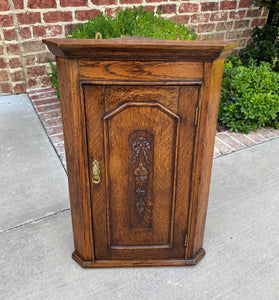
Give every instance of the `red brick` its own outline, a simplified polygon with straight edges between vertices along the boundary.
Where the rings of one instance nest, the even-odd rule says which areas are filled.
[[[13,41],[17,40],[17,34],[15,29],[4,29],[3,31],[4,35],[4,39],[7,41]]]
[[[47,26],[34,26],[33,29],[33,36],[36,37],[50,37],[60,35],[62,34],[62,26],[60,25],[51,25]]]
[[[61,134],[53,135],[52,134],[51,139],[54,145],[55,144],[64,143],[64,136],[62,132]]]
[[[0,81],[0,89],[2,94],[7,93],[12,93],[12,87],[10,83],[1,83]]]
[[[209,21],[210,15],[211,14],[195,14],[191,16],[191,22],[194,23],[205,23]]]
[[[201,11],[217,11],[219,8],[219,3],[217,2],[204,2],[206,3],[201,3]]]
[[[63,129],[62,124],[57,125],[59,126],[46,128],[46,130],[49,136],[56,135],[54,134],[59,134],[63,133]]]
[[[261,135],[265,138],[268,139],[272,139],[276,137],[276,133],[275,135],[272,131],[272,128],[260,128],[262,129],[258,129],[256,132]]]
[[[39,98],[38,100],[34,100],[30,97],[31,98],[33,103],[37,108],[38,112],[40,107],[42,107],[43,110],[43,107],[53,105],[58,103],[58,99],[57,99],[56,95],[51,98],[41,99]]]
[[[259,135],[254,131],[252,131],[249,133],[245,135],[257,143],[265,141],[265,138]]]
[[[219,139],[218,139],[216,135],[215,140],[215,146],[216,150],[217,150],[222,154],[227,154],[233,151],[233,149],[229,146],[224,143]]]
[[[163,14],[167,14],[176,13],[176,4],[171,4],[169,5],[159,5],[158,8]]]
[[[221,153],[217,150],[219,149],[214,148],[213,158],[214,156],[214,158],[220,155]]]
[[[40,79],[41,85],[43,86],[47,86],[51,85],[51,78],[49,76],[45,76],[41,78]]]
[[[236,9],[237,3],[237,1],[221,1],[220,4],[220,8],[221,12],[223,10],[229,10]]]
[[[234,11],[230,12],[229,18],[230,16],[230,18],[235,20],[244,18],[246,11],[244,10],[240,10],[242,11]]]
[[[45,112],[47,112],[53,110],[60,109],[60,103],[56,102],[58,103],[48,104],[50,105],[35,106],[37,111],[40,113]]]
[[[248,30],[234,31],[230,31],[226,32],[226,38],[230,40],[234,39],[236,40],[241,38],[246,37],[250,35],[251,31],[249,28]]]
[[[250,139],[243,134],[241,133],[232,132],[228,132],[228,135],[235,139],[236,140],[240,143],[246,146],[250,146],[255,144],[255,142]]]
[[[250,20],[242,20],[240,21],[235,21],[234,28],[237,29],[245,28],[249,27]]]
[[[230,22],[222,22],[218,23],[216,27],[216,31],[227,31],[231,30],[233,26],[233,22],[232,21]]]
[[[217,133],[217,137],[222,141],[224,142],[232,148],[236,150],[236,149],[240,149],[244,147],[244,145],[238,141],[234,139],[229,135],[225,132],[219,132],[221,133]]]
[[[97,5],[111,5],[115,4],[116,6],[117,2],[116,0],[91,0],[92,4]]]
[[[4,58],[0,58],[0,69],[4,69],[8,66],[7,65],[5,61]]]
[[[7,51],[9,55],[19,55],[20,53],[19,45],[17,44],[7,44]]]
[[[210,23],[208,24],[201,24],[196,26],[195,28],[195,32],[199,33],[210,32],[214,31],[215,27],[215,24],[210,24]]]
[[[24,13],[20,13],[16,14],[18,22],[18,24],[22,25],[25,24],[33,24],[40,23],[41,21],[41,17],[39,12],[26,12]]]
[[[70,30],[75,30],[77,28],[77,24],[67,24],[63,27],[65,28],[65,32],[66,34],[70,34]]]
[[[28,91],[28,95],[40,94],[44,94],[46,92],[53,92],[54,94],[54,88],[50,87],[46,87],[48,88],[41,88],[33,90]]]
[[[46,126],[52,126],[50,127],[55,126],[60,126],[62,124],[62,120],[61,117],[59,118],[54,118],[49,120],[43,121]]]
[[[262,16],[265,17],[268,15],[268,10],[267,9],[263,9],[262,12]]]
[[[226,21],[228,18],[228,12],[218,12],[216,13],[212,13],[210,19],[212,21]]]
[[[9,11],[9,7],[10,9],[9,5],[8,0],[0,0],[0,11]]]
[[[11,76],[12,82],[14,82],[23,81],[24,79],[24,77],[22,71],[17,71],[12,73],[11,72]]]
[[[251,4],[251,0],[240,0],[238,8],[249,8],[254,4]]]
[[[148,11],[155,12],[156,8],[155,6],[150,6],[146,5],[142,8],[146,11]]]
[[[57,96],[56,95],[53,88],[51,88],[46,90],[43,92],[39,92],[38,94],[38,92],[32,95],[30,92],[30,98],[31,98],[33,102],[46,99],[53,98]],[[40,104],[36,103],[36,105],[42,105],[42,103]],[[58,101],[56,97],[56,103]],[[47,103],[49,103],[48,101]],[[51,103],[53,103],[52,101]],[[46,104],[45,102],[44,104]]]
[[[55,57],[52,53],[48,51],[49,52],[43,52],[36,54],[37,59],[37,63],[41,64],[44,63],[48,63],[50,61],[55,61]]]
[[[34,9],[38,9],[38,8],[42,9],[47,8],[55,8],[57,7],[56,2],[55,0],[48,0],[44,1],[40,0],[28,0],[27,5],[28,8]]]
[[[209,40],[224,40],[225,36],[225,33],[223,32],[219,32],[217,33],[209,33],[208,38],[209,36]]]
[[[46,74],[46,67],[44,66],[35,66],[33,67],[34,66],[27,68],[27,72],[28,76],[33,77],[41,76]]]
[[[187,13],[198,12],[199,8],[198,4],[192,3],[182,3],[179,8],[179,12],[182,13]]]
[[[1,70],[0,73],[0,81],[9,81],[9,78],[7,70]]]
[[[19,33],[22,39],[27,39],[31,38],[31,31],[30,27],[24,27],[19,29]]]
[[[17,9],[23,9],[24,7],[24,1],[22,0],[13,0],[14,8]]]
[[[279,136],[279,129],[271,128],[270,131],[277,136]]]
[[[61,7],[70,7],[68,6],[72,7],[87,6],[88,4],[88,0],[60,0],[60,3]]]
[[[26,91],[25,84],[26,83],[17,83],[14,87],[14,93],[18,94],[20,93],[24,93]]]
[[[57,11],[53,12],[48,12],[43,14],[43,18],[45,22],[49,23],[64,22],[71,22],[73,20],[72,16],[72,12],[68,12]]]
[[[44,112],[39,114],[41,119],[45,120],[49,120],[53,118],[61,117],[61,112],[59,109],[57,110],[46,112]]]
[[[142,4],[142,1],[140,0],[120,0],[120,4]]]
[[[266,19],[264,18],[256,18],[258,19],[254,19],[251,24],[251,27],[260,26],[261,26],[265,25]]]
[[[79,21],[84,21],[94,17],[98,14],[100,13],[100,11],[95,9],[91,9],[93,10],[84,10],[76,11],[75,14],[75,18]]]
[[[116,16],[115,9],[113,8],[106,8],[105,10],[105,14],[106,18],[108,16],[114,17],[113,18]]]
[[[51,139],[54,144],[64,143],[64,136],[63,134],[59,134],[57,135],[51,136]]]
[[[26,41],[22,43],[22,48],[24,53],[32,53],[40,51],[45,51],[46,49],[45,45],[39,40],[35,41]]]
[[[190,19],[190,16],[186,15],[177,15],[171,18],[172,20],[173,21],[177,23],[186,24],[188,24]]]
[[[261,16],[262,12],[261,10],[257,9],[249,9],[251,10],[247,10],[246,17],[252,18],[253,17],[257,17]]]
[[[24,62],[25,66],[34,65],[35,63],[35,59],[36,59],[35,55],[27,55],[25,56],[24,57]]]
[[[33,88],[37,86],[37,84],[36,80],[32,79],[29,79],[27,84],[28,86],[28,88]]]
[[[0,23],[2,27],[8,27],[13,26],[13,19],[11,14],[7,15],[0,15]]]
[[[19,68],[21,66],[21,62],[19,58],[15,57],[17,58],[13,58],[9,59],[9,64],[10,68]]]
[[[166,0],[146,0],[147,4],[149,1],[149,3],[154,2],[164,2]]]
[[[3,48],[4,50],[3,46],[0,45],[0,55],[3,55]]]

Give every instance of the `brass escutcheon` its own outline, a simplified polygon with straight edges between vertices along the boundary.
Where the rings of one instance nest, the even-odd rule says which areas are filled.
[[[92,171],[93,173],[92,182],[96,184],[99,184],[101,180],[100,171],[100,165],[99,161],[95,160],[92,163]]]

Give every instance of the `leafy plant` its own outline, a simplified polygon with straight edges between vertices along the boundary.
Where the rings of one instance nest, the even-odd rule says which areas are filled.
[[[157,15],[150,11],[145,11],[142,6],[139,9],[135,8],[127,8],[124,10],[116,10],[116,16],[114,19],[109,16],[105,17],[103,13],[98,14],[95,18],[90,19],[84,24],[78,24],[76,29],[70,31],[70,35],[66,35],[67,38],[90,39],[94,39],[97,33],[100,33],[103,39],[122,37],[136,36],[150,37],[173,40],[177,39],[188,40],[196,40],[197,35],[191,31],[183,24],[176,23],[169,19],[163,19],[159,10]],[[57,73],[56,67],[50,62],[52,72],[48,74],[51,78],[52,87],[55,87],[58,98],[59,98],[59,93]]]
[[[240,50],[239,55],[243,62],[248,63],[249,59],[252,58],[256,61],[258,65],[263,61],[270,62],[273,69],[279,73],[279,28],[269,24],[265,24],[262,28],[256,27],[253,29],[252,38],[253,40],[251,44],[246,46],[245,50]]]
[[[173,40],[177,39],[190,40],[196,39],[197,35],[188,29],[184,24],[176,23],[169,19],[165,19],[161,17],[161,13],[159,10],[157,15],[150,11],[145,11],[142,6],[139,9],[135,8],[127,8],[124,10],[116,10],[116,16],[114,19],[110,17],[105,17],[103,13],[99,14],[94,18],[90,19],[84,24],[78,24],[76,29],[70,31],[70,35],[66,37],[73,38],[94,39],[97,33],[101,33],[103,39],[122,37],[135,36],[151,37],[165,39]]]
[[[269,63],[263,62],[258,66],[256,62],[252,59],[249,60],[247,65],[244,65],[238,57],[232,55],[225,64],[218,119],[220,123],[224,125],[232,131],[242,131],[245,133],[262,127],[271,126],[279,128],[279,73],[273,72]]]
[[[60,97],[59,92],[58,82],[57,69],[55,65],[50,61],[49,62],[51,68],[51,72],[46,74],[49,76],[50,76],[51,81],[51,85],[54,89],[55,87],[55,92],[59,100]]]

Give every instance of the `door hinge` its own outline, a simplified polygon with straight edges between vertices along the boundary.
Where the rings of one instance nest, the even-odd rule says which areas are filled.
[[[196,127],[198,123],[199,109],[197,105],[195,112],[195,125]]]
[[[187,241],[188,233],[186,232],[185,234],[184,245],[186,248],[187,245]]]

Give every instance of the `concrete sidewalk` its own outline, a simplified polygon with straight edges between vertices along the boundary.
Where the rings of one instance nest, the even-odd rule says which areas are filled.
[[[37,117],[27,96],[23,95],[0,97],[0,174],[1,178],[0,187],[0,299],[149,299],[254,299],[279,300],[279,187],[278,183],[279,165],[279,138],[214,160],[212,180],[207,219],[204,247],[207,253],[197,266],[187,267],[133,268],[111,269],[83,269],[71,259],[73,246],[66,174]]]

